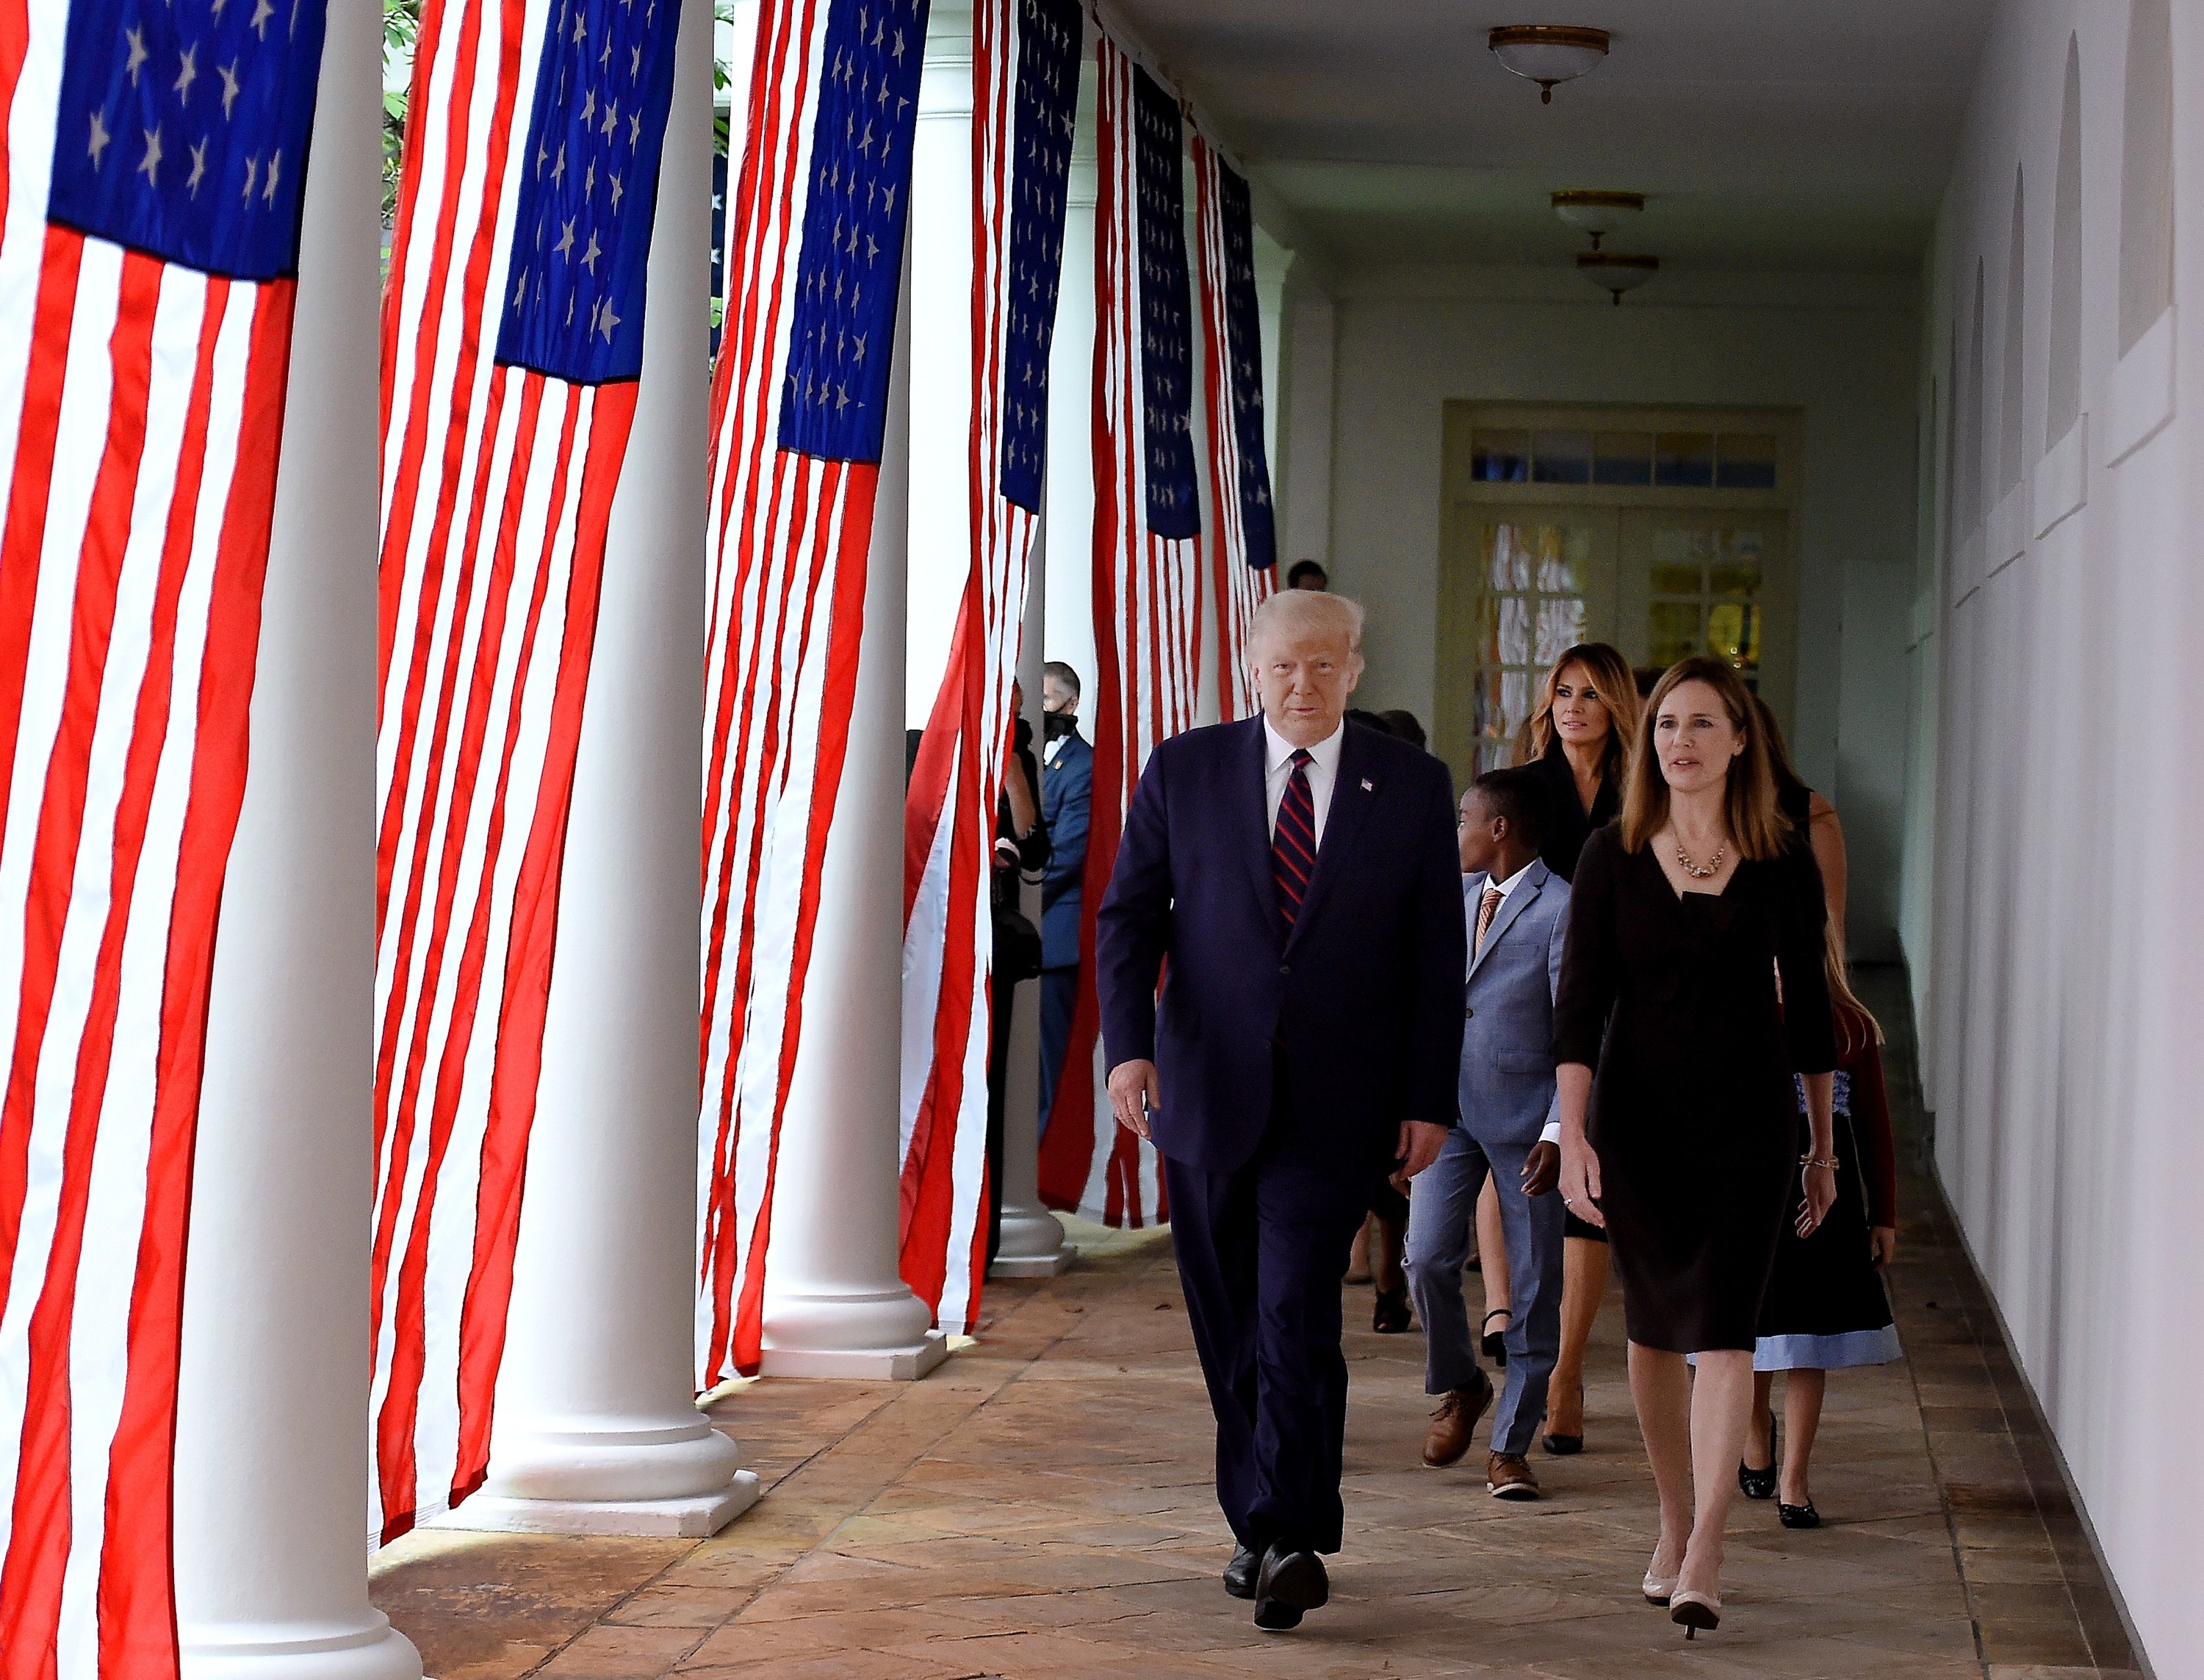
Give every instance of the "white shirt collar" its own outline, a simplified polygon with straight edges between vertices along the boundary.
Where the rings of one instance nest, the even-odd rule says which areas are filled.
[[[1488,889],[1497,891],[1504,902],[1527,873],[1532,865],[1527,863],[1505,880],[1496,880],[1488,875],[1486,884]]]
[[[1315,767],[1328,776],[1336,772],[1343,744],[1345,725],[1343,719],[1330,736],[1308,748]],[[1265,775],[1276,772],[1290,757],[1296,748],[1281,736],[1265,714],[1264,720],[1266,742]]]

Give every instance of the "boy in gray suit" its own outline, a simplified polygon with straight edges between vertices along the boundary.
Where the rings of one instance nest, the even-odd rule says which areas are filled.
[[[1550,1012],[1561,964],[1570,887],[1538,861],[1541,783],[1521,769],[1486,772],[1461,797],[1458,831],[1470,942],[1459,1088],[1460,1121],[1433,1166],[1413,1181],[1406,1260],[1411,1289],[1427,1336],[1427,1393],[1443,1397],[1424,1444],[1424,1463],[1437,1468],[1460,1460],[1493,1393],[1490,1381],[1478,1365],[1460,1283],[1479,1195],[1488,1173],[1496,1180],[1512,1293],[1505,1387],[1492,1424],[1487,1489],[1502,1500],[1536,1500],[1540,1487],[1525,1456],[1545,1412],[1548,1383],[1559,1349],[1564,1214],[1555,1187],[1559,1174],[1558,1116]]]

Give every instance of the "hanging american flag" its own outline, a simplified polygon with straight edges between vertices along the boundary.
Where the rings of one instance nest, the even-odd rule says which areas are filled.
[[[907,794],[902,1117],[901,1272],[907,1284],[934,1310],[937,1324],[969,1331],[975,1322],[986,1256],[987,1069],[992,1008],[991,861],[1026,591],[1046,459],[1048,362],[1054,327],[1084,21],[1075,0],[979,0],[974,9],[974,383],[970,450],[971,564],[942,684],[928,719]]]
[[[1207,543],[1220,645],[1217,664],[1220,720],[1252,716],[1258,705],[1247,660],[1247,631],[1253,611],[1277,586],[1275,531],[1265,442],[1259,308],[1254,283],[1253,208],[1247,183],[1197,130],[1190,138],[1197,186],[1207,482],[1212,518]]]
[[[430,0],[419,38],[385,319],[374,1242],[373,1532],[386,1541],[475,1490],[483,1478],[556,932],[560,874],[606,534],[642,369],[645,276],[671,95],[680,0]]]
[[[844,762],[900,281],[927,0],[766,0],[760,15],[744,156],[737,182],[726,319],[714,394],[708,618],[697,1322],[699,1387],[757,1370],[779,1129],[798,1043],[824,849]]]
[[[171,1487],[183,1267],[208,991],[224,874],[245,785],[249,713],[287,375],[303,175],[317,88],[325,9],[317,0],[172,9],[161,0],[80,0],[13,7],[0,21],[0,106],[10,113],[0,281],[0,451],[9,494],[0,539],[0,897],[15,931],[0,938],[0,999],[7,1070],[0,1135],[0,1675],[156,1680],[177,1674]]]
[[[1182,122],[1176,101],[1105,33],[1099,42],[1094,453],[1093,608],[1099,698],[1089,838],[1083,889],[1082,949],[1093,949],[1093,917],[1107,888],[1124,816],[1141,770],[1156,743],[1194,723],[1200,661],[1200,525],[1192,404],[1194,318],[1185,234]],[[1092,965],[1082,965],[1080,991],[1040,1165],[1043,1200],[1118,1225],[1146,1224],[1168,1216],[1155,1149],[1115,1125],[1106,1095]]]

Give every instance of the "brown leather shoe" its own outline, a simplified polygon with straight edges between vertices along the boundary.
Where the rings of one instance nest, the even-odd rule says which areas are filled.
[[[1519,1501],[1537,1500],[1540,1495],[1540,1484],[1526,1459],[1521,1455],[1491,1452],[1487,1458],[1487,1490],[1496,1498]]]
[[[1468,1451],[1476,1425],[1494,1397],[1490,1381],[1481,1374],[1478,1387],[1449,1391],[1434,1413],[1423,1449],[1423,1464],[1434,1468],[1450,1466],[1459,1461]]]

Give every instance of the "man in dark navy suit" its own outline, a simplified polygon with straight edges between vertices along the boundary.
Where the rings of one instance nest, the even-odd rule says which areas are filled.
[[[1361,670],[1360,606],[1330,594],[1288,590],[1266,600],[1251,623],[1249,648],[1264,715],[1177,736],[1156,748],[1141,778],[1098,920],[1098,980],[1115,1116],[1163,1153],[1179,1271],[1218,1427],[1218,1495],[1237,1542],[1225,1588],[1256,1601],[1259,1628],[1289,1629],[1329,1597],[1322,1554],[1340,1549],[1343,1519],[1340,1486],[1347,1391],[1340,1290],[1351,1243],[1378,1177],[1418,1174],[1435,1159],[1455,1120],[1466,953],[1450,778],[1443,762],[1406,743],[1342,720]]]
[[[1048,661],[1042,674],[1045,742],[1042,755],[1042,814],[1052,849],[1042,879],[1043,953],[1040,1125],[1044,1136],[1052,1112],[1054,1091],[1068,1047],[1079,983],[1084,877],[1091,802],[1093,748],[1077,731],[1081,684],[1075,669],[1062,661]]]

